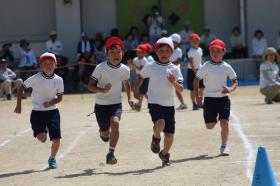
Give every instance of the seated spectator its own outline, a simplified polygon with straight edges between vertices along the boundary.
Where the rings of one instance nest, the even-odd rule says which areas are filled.
[[[264,34],[262,30],[256,30],[254,36],[254,37],[252,41],[252,54],[253,58],[258,59],[256,60],[261,60],[263,55],[264,55],[264,52],[267,47],[267,41],[264,37]]]
[[[18,78],[16,78],[16,74],[9,68],[7,68],[7,60],[3,58],[0,61],[0,90],[6,95],[7,99],[7,100],[11,100],[13,96],[12,93],[15,89],[19,89],[23,83],[22,79]]]
[[[23,80],[27,80],[26,79],[34,74],[36,69],[37,69],[37,63],[38,65],[34,51],[30,48],[30,44],[27,40],[23,39],[21,40],[20,41],[20,45],[19,58],[20,56],[18,67],[22,72],[20,72],[20,76]]]
[[[230,38],[230,41],[232,49],[232,54],[233,58],[243,58],[247,57],[246,53],[246,48],[243,44],[243,38],[240,31],[239,27],[234,27],[232,30],[232,34]]]
[[[145,32],[143,33],[142,34],[140,40],[140,44],[150,43],[149,35]]]
[[[278,34],[277,43],[277,48],[279,54],[280,52],[280,31]]]
[[[128,33],[125,37],[124,43],[125,47],[125,52],[132,50],[136,50],[134,49],[136,48],[138,44],[137,39],[136,41],[132,33]]]
[[[277,62],[279,59],[279,55],[274,47],[270,47],[265,50],[263,58],[264,58],[264,62],[260,65],[260,91],[265,97],[265,103],[268,104],[272,104],[274,100],[276,102],[280,102],[280,85],[279,68],[277,64]]]
[[[209,52],[208,47],[211,42],[215,39],[216,39],[216,36],[213,34],[212,34],[210,29],[209,28],[205,28],[204,31],[204,32],[201,36],[201,47],[203,50],[204,56],[209,56]]]
[[[102,33],[98,32],[97,31],[95,38],[93,42],[94,44],[94,51],[95,49],[94,53],[96,57],[96,58],[98,64],[106,60],[106,55],[104,45],[105,44]]]
[[[15,59],[13,53],[10,49],[12,47],[12,43],[8,42],[4,42],[2,45],[2,50],[0,52],[0,58],[3,59],[3,58],[7,60],[7,65],[8,65],[7,67],[11,69],[14,69],[15,67]]]
[[[46,47],[46,51],[50,52],[51,53],[55,54],[55,55],[57,59],[57,67],[55,71],[56,74],[63,78],[64,82],[68,81],[66,80],[68,75],[68,73],[69,71],[67,67],[63,68],[59,68],[65,66],[66,66],[69,60],[68,58],[62,55],[63,47],[62,43],[58,40],[57,39],[57,35],[56,31],[51,31],[49,35],[50,36],[50,40],[49,40],[45,43]]]

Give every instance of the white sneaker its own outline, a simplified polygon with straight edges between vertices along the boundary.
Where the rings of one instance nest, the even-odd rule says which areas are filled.
[[[229,156],[230,155],[229,150],[230,149],[226,146],[221,146],[220,148],[220,152],[222,156]]]
[[[188,108],[186,104],[180,104],[180,106],[175,109],[177,110],[183,110]]]

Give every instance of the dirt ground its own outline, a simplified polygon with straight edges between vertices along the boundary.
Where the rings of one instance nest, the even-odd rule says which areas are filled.
[[[142,112],[130,111],[124,95],[124,111],[120,126],[120,139],[116,151],[117,165],[105,165],[105,158],[108,148],[108,144],[102,142],[99,137],[97,124],[94,115],[86,116],[93,111],[94,94],[76,95],[65,95],[63,101],[59,105],[62,121],[62,142],[60,150],[57,156],[58,166],[57,170],[46,170],[50,147],[50,142],[43,144],[33,138],[29,122],[31,107],[31,99],[23,100],[23,113],[19,115],[13,113],[16,101],[0,101],[0,123],[1,127],[0,134],[0,185],[91,185],[121,185],[139,185],[143,186],[162,185],[211,186],[243,186],[250,185],[254,169],[257,149],[260,144],[265,146],[279,183],[280,180],[280,104],[264,105],[264,98],[260,95],[258,87],[240,87],[231,95],[232,107],[232,113],[230,122],[230,135],[229,144],[231,155],[227,157],[219,157],[220,137],[220,128],[218,124],[213,131],[207,130],[203,122],[202,111],[193,111],[189,109],[185,111],[176,112],[176,128],[175,141],[171,151],[172,166],[168,167],[161,167],[161,160],[151,152],[149,147],[152,133],[152,123],[145,103]],[[190,108],[189,92],[184,91],[184,96]]]

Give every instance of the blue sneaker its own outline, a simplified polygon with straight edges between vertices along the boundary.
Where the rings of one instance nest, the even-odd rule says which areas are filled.
[[[55,158],[50,157],[48,160],[49,168],[52,169],[56,169],[57,168],[57,164]]]

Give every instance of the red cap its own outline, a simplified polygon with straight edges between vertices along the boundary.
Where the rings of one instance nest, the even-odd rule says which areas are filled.
[[[55,55],[51,53],[47,52],[44,53],[40,56],[39,61],[42,63],[47,60],[51,60],[55,62],[56,64],[57,62]]]
[[[151,46],[149,43],[147,43],[143,45],[147,46],[146,47],[146,51],[149,53],[151,53],[153,50],[152,44]]]
[[[147,52],[147,48],[146,45],[142,44],[141,44],[137,46],[136,51],[141,52]]]
[[[210,49],[215,47],[216,48],[225,49],[226,48],[225,44],[222,40],[218,39],[213,40],[209,45],[208,48]]]
[[[124,48],[124,46],[123,41],[119,38],[115,36],[112,36],[114,37],[110,37],[109,40],[108,38],[105,44],[106,51],[107,50],[113,45],[117,45],[121,47],[123,50]]]
[[[190,35],[189,40],[193,40],[196,39],[200,40],[200,36],[198,34],[194,33]]]

